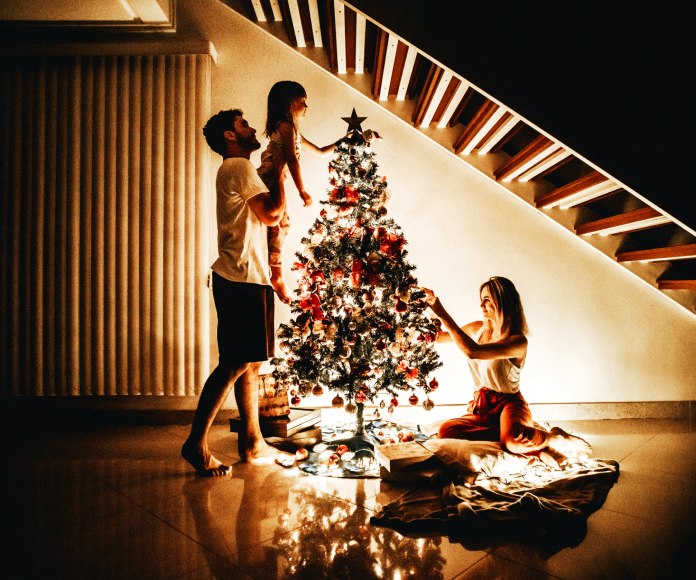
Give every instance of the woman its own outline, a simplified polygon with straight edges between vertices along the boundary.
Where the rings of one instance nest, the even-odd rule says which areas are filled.
[[[500,441],[502,447],[513,453],[537,455],[547,466],[560,467],[567,462],[567,456],[589,455],[591,448],[587,442],[556,427],[548,431],[535,426],[528,406],[520,391],[520,376],[527,353],[527,325],[520,297],[514,285],[509,279],[495,276],[482,284],[479,290],[483,320],[471,322],[460,328],[455,322],[432,291],[425,289],[429,306],[440,319],[447,331],[440,334],[437,341],[453,341],[466,356],[477,388],[466,415],[445,421],[440,427],[438,435],[442,438]]]

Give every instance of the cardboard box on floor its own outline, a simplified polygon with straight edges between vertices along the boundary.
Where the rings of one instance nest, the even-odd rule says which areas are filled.
[[[448,472],[445,465],[429,450],[416,441],[379,445],[375,449],[375,455],[380,465],[380,478],[385,481],[412,486],[432,486],[442,484],[448,477]]]
[[[409,442],[377,445],[375,448],[375,455],[378,461],[383,468],[390,472],[399,471],[410,465],[424,462],[435,455],[416,441],[408,441]]]
[[[317,425],[321,422],[321,409],[301,408],[295,407],[290,409],[287,415],[272,417],[260,417],[259,420],[261,432],[264,437],[289,437],[297,433],[308,429]],[[233,410],[230,419],[230,431],[239,433],[242,425],[240,416],[238,410]]]

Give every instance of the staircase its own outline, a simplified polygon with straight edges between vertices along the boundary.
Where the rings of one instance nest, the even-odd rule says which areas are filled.
[[[696,316],[696,232],[564,145],[458,75],[358,11],[342,0],[221,0],[226,4],[286,43],[430,138],[466,163],[594,247],[664,295]]]

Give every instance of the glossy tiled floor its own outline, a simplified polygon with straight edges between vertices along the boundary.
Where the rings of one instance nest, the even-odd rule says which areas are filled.
[[[214,426],[213,447],[217,456],[234,464],[232,477],[214,480],[197,477],[177,455],[188,428],[176,425],[96,428],[63,433],[52,430],[28,430],[7,440],[2,482],[3,559],[0,570],[3,578],[234,578],[341,578],[338,564],[349,565],[355,578],[693,578],[696,565],[696,434],[687,421],[621,420],[556,423],[586,436],[594,446],[596,457],[619,460],[622,473],[603,507],[588,519],[587,534],[580,544],[550,554],[519,543],[503,542],[464,546],[440,536],[404,537],[389,529],[370,526],[369,517],[378,506],[402,494],[406,489],[375,480],[344,480],[316,477],[275,466],[253,467],[237,462],[235,437],[224,423]],[[294,575],[287,562],[302,551],[312,567]],[[335,555],[338,545],[348,545],[347,553]]]

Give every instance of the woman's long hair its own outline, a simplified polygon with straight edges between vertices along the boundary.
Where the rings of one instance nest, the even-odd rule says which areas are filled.
[[[293,101],[307,96],[305,89],[302,85],[294,81],[279,81],[273,85],[269,92],[267,100],[267,116],[264,133],[268,138],[275,131],[279,122],[284,121],[290,122],[294,127],[295,123],[290,111],[290,107]]]
[[[501,332],[508,335],[519,334],[527,334],[528,328],[520,296],[514,284],[509,279],[502,277],[494,276],[480,285],[480,295],[486,287],[488,289],[494,302],[500,313],[502,318],[502,325]]]

